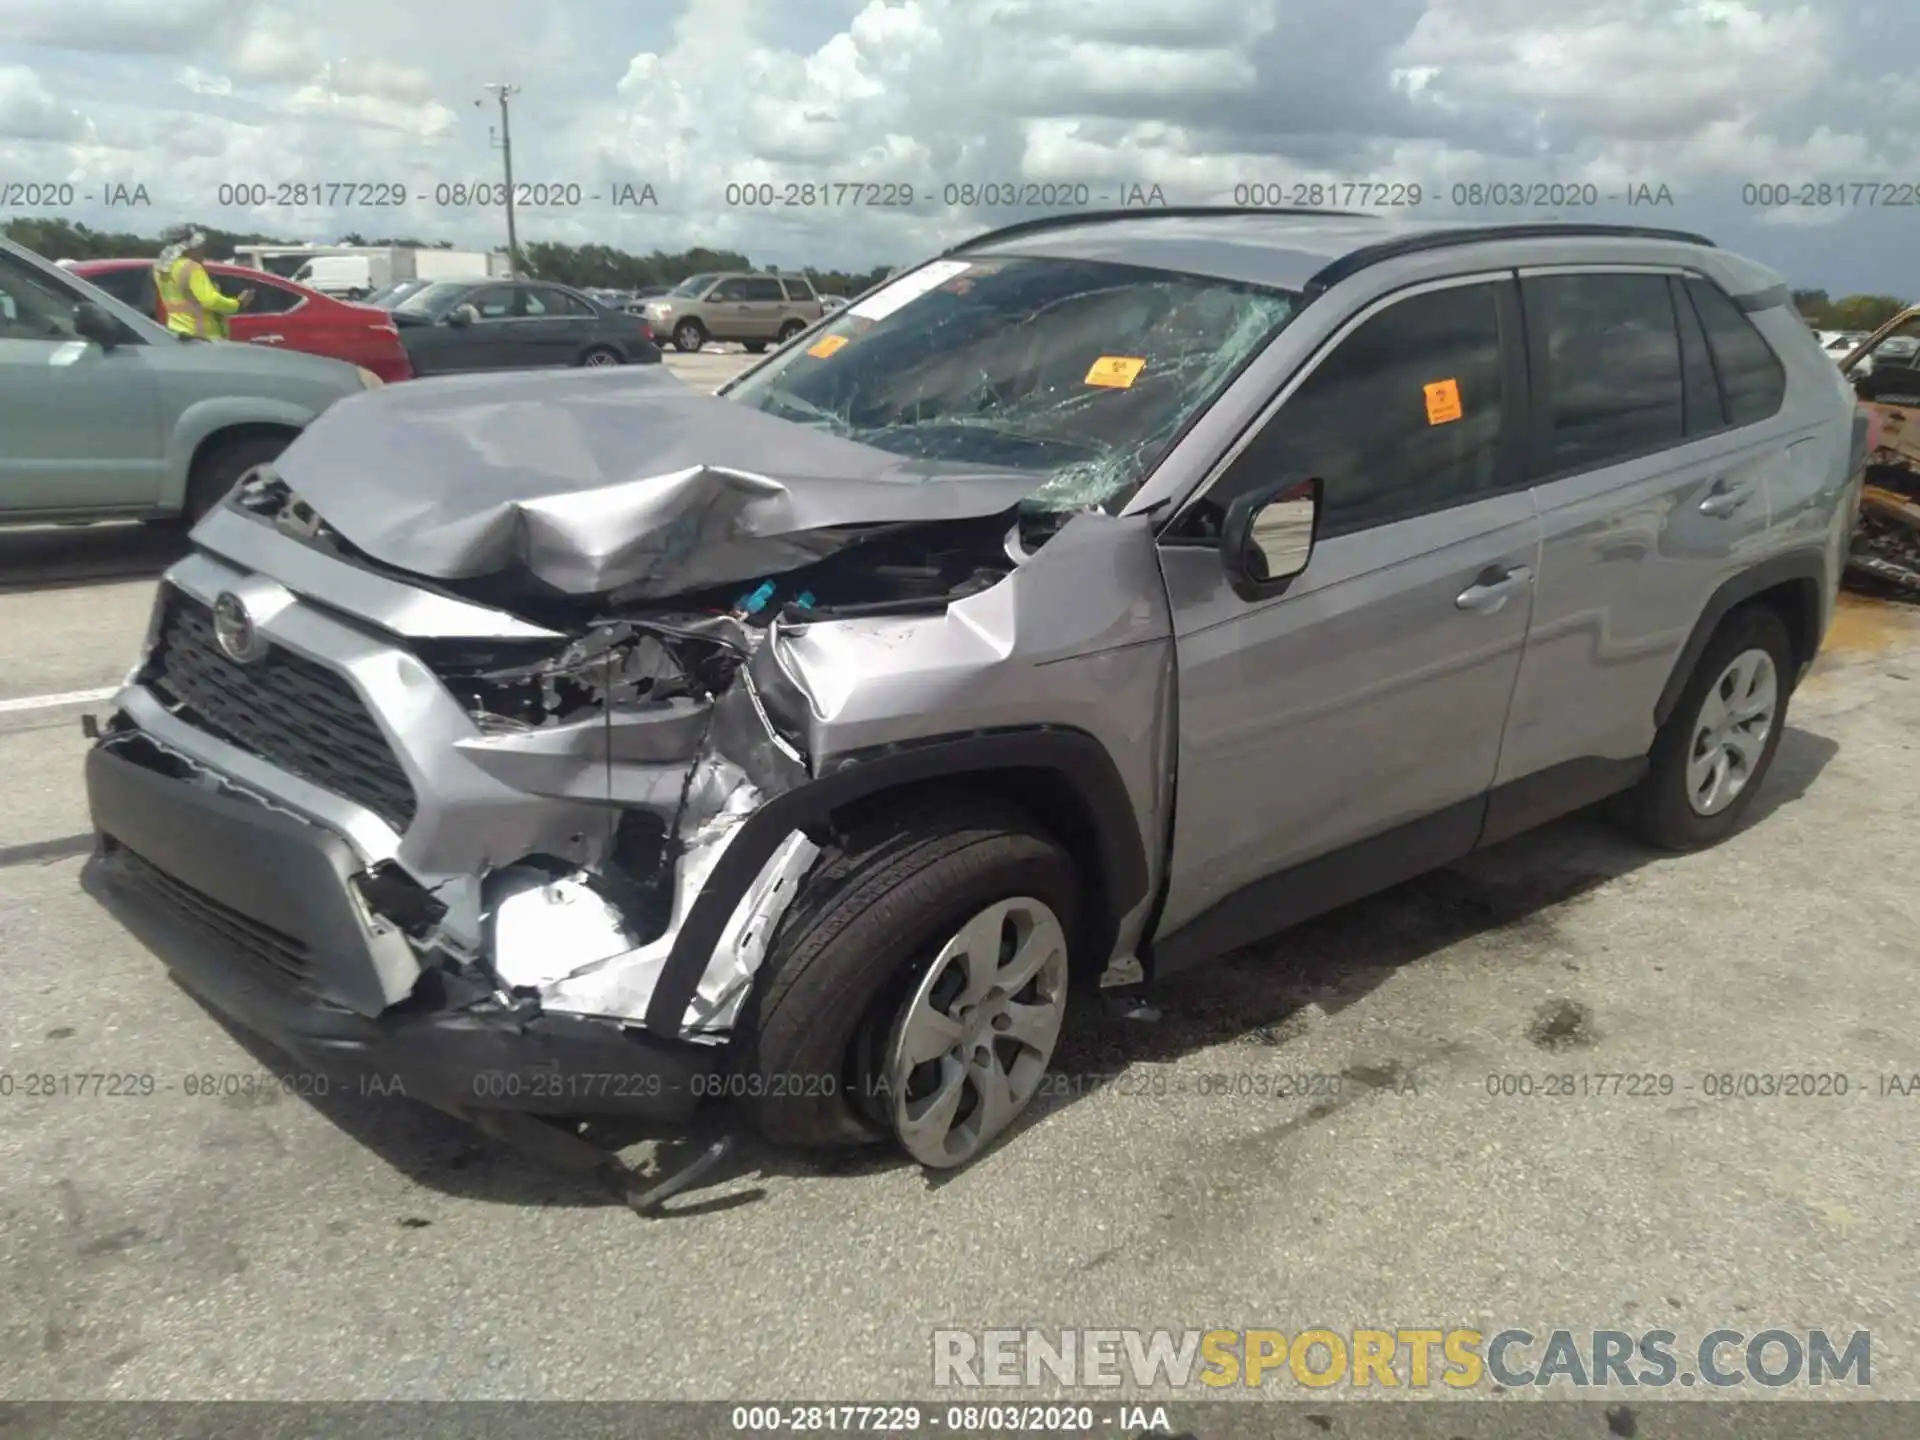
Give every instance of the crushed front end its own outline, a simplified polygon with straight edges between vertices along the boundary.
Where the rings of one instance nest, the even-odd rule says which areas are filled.
[[[503,608],[370,562],[270,475],[244,488],[196,531],[196,550],[163,577],[144,651],[90,751],[85,774],[98,843],[87,877],[91,891],[212,1008],[320,1070],[377,1072],[383,1088],[458,1113],[688,1115],[712,1086],[735,1015],[782,914],[820,849],[798,828],[713,876],[749,817],[810,779],[794,691],[771,664],[770,628],[836,598],[883,613],[989,587],[1012,566],[977,569],[987,526],[968,544],[863,547],[857,564],[826,562],[760,586],[728,586],[667,601],[611,598]],[[678,949],[684,982],[661,986]]]
[[[330,555],[323,532],[295,535],[281,513],[250,513],[237,501],[214,514],[161,585],[145,650],[87,758],[86,779],[98,841],[88,885],[194,991],[221,1013],[319,1068],[375,1070],[413,1096],[450,1110],[683,1115],[695,1105],[745,984],[708,976],[679,1026],[649,1030],[644,1011],[682,917],[746,816],[806,770],[763,720],[746,671],[757,636],[750,616],[693,612],[585,623],[567,634]],[[815,851],[796,836],[752,880],[729,922],[736,951],[759,944]]]

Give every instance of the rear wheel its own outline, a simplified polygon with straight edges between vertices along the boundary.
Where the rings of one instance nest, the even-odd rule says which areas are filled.
[[[1685,851],[1713,845],[1737,829],[1771,766],[1783,728],[1795,666],[1793,646],[1785,626],[1773,609],[1757,604],[1733,612],[1709,643],[1671,716],[1656,737],[1643,781],[1621,800],[1622,817],[1642,839],[1666,849]]]
[[[768,347],[767,341],[749,341],[742,344],[747,353],[758,354],[765,353]]]
[[[673,342],[677,350],[683,353],[697,352],[702,348],[708,338],[704,327],[696,320],[689,318],[678,323],[672,333]]]
[[[822,857],[792,906],[741,1019],[735,1041],[751,1118],[776,1142],[813,1147],[856,1145],[892,1138],[911,1157],[930,1168],[953,1168],[974,1159],[1009,1127],[1032,1099],[1052,1058],[1067,1005],[1071,938],[1078,922],[1081,884],[1069,854],[1015,809],[970,805],[885,818]]]
[[[581,358],[580,363],[583,367],[594,368],[601,368],[620,365],[623,361],[619,353],[608,347],[595,347],[585,352]]]
[[[778,333],[778,342],[784,344],[807,327],[803,322],[796,320],[791,320],[782,325]]]

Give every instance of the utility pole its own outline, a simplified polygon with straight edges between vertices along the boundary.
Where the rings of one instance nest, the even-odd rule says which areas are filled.
[[[519,92],[520,87],[495,81],[483,86],[497,97],[500,111],[500,123],[497,133],[490,126],[490,141],[499,147],[503,156],[509,278],[517,278],[520,269],[514,210],[514,190],[511,151],[509,97]],[[476,107],[484,102],[476,101]]]

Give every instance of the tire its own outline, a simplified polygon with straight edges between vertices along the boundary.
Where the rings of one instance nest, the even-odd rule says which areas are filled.
[[[177,523],[189,529],[227,495],[248,471],[277,459],[295,436],[288,434],[246,436],[224,441],[215,440],[197,455],[191,471],[184,506]]]
[[[761,354],[766,352],[768,345],[765,341],[742,342],[747,353]]]
[[[678,323],[672,333],[672,339],[676,349],[682,353],[691,353],[699,351],[707,341],[708,337],[704,327],[699,321],[689,318]]]
[[[1658,848],[1683,852],[1714,845],[1738,829],[1771,767],[1782,732],[1796,666],[1791,638],[1777,613],[1762,603],[1738,608],[1724,620],[1702,654],[1669,720],[1660,730],[1649,753],[1649,769],[1638,785],[1623,796],[1616,813],[1637,836]],[[1763,734],[1756,719],[1732,730],[1746,740],[1739,748],[1758,758],[1732,768],[1741,778],[1729,799],[1708,793],[1718,806],[1697,804],[1690,767],[1703,740],[1709,702],[1740,682],[1735,663],[1755,664],[1758,656],[1772,672],[1773,698]],[[1734,751],[1720,746],[1731,765]]]
[[[1008,904],[1051,909],[1061,931],[1058,1011],[1065,1007],[1065,970],[1081,907],[1080,877],[1068,853],[1015,808],[996,805],[947,805],[882,817],[823,854],[787,913],[735,1030],[733,1068],[743,1077],[744,1105],[757,1130],[776,1143],[809,1148],[848,1147],[892,1139],[914,1154],[895,1122],[892,1096],[882,1090],[890,1046],[899,1043],[903,1018],[938,978],[960,962],[935,966],[952,936],[967,922]],[[992,1143],[1033,1097],[1029,1088],[1002,1122],[962,1156],[914,1157],[938,1168],[964,1163]],[[1024,1051],[1019,1068],[1037,1085],[1031,1062]],[[1052,1057],[1049,1039],[1039,1069]]]
[[[623,361],[620,353],[609,347],[599,346],[588,349],[582,356],[579,362],[580,366],[588,368],[601,368],[621,365]]]
[[[807,328],[804,322],[797,320],[790,320],[781,326],[778,332],[777,343],[784,344]]]

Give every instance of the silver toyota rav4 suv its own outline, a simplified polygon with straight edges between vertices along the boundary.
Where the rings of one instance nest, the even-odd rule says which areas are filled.
[[[93,891],[213,1008],[316,1066],[382,1072],[415,1096],[488,1125],[614,1112],[683,1117],[706,1095],[735,1096],[767,1135],[803,1146],[891,1140],[931,1168],[977,1156],[1029,1103],[1054,1052],[1072,980],[1137,986],[1604,798],[1656,845],[1686,850],[1726,837],[1752,802],[1830,617],[1858,499],[1865,424],[1774,273],[1686,233],[1594,225],[1424,229],[1326,212],[1176,211],[1059,217],[991,232],[891,280],[711,396],[654,368],[453,379],[350,398],[208,515],[162,587],[143,654],[89,750]]]

